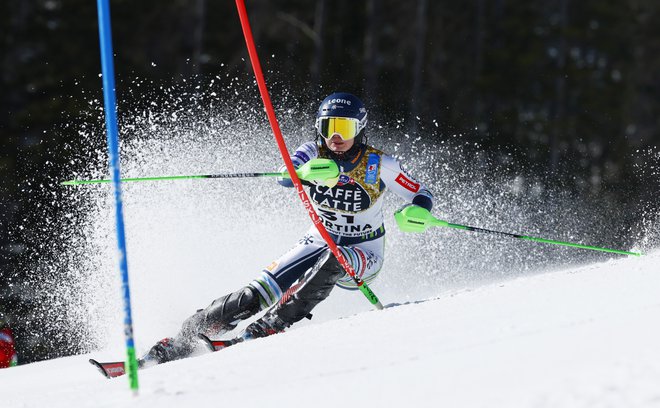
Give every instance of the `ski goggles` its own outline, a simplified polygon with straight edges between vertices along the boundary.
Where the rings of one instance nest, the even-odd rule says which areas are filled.
[[[316,126],[317,131],[323,138],[328,139],[332,138],[336,134],[346,141],[355,138],[358,134],[360,130],[360,121],[354,118],[338,117],[323,117],[317,119]]]

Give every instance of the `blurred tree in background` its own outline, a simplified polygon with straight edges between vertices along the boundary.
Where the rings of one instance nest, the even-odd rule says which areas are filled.
[[[657,202],[658,180],[634,176],[635,151],[658,147],[660,123],[660,3],[653,0],[600,1],[596,0],[473,0],[469,1],[317,0],[247,1],[251,22],[276,103],[281,89],[312,105],[331,91],[344,90],[363,96],[373,117],[385,121],[404,120],[409,132],[440,138],[455,134],[485,150],[512,153],[520,163],[535,164],[540,173],[554,175],[572,192],[620,203]],[[0,310],[13,318],[23,363],[68,352],[39,346],[38,333],[21,333],[20,316],[30,313],[29,288],[21,287],[21,273],[27,273],[24,262],[36,244],[30,240],[30,208],[48,203],[50,193],[43,183],[54,178],[69,158],[56,153],[62,145],[76,146],[75,125],[91,99],[102,100],[95,1],[82,0],[4,0],[0,6],[0,266]],[[143,1],[115,0],[111,2],[119,97],[133,78],[146,78],[166,86],[193,78],[213,77],[220,71],[249,79],[251,74],[234,2],[197,0]]]

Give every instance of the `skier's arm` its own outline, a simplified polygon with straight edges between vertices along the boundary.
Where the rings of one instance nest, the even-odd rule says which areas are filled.
[[[385,185],[398,195],[408,202],[431,211],[433,204],[433,195],[426,187],[411,176],[404,170],[398,160],[388,155],[382,155],[382,165],[380,178]]]
[[[294,153],[291,157],[295,169],[297,169],[301,166],[314,158],[318,157],[318,149],[316,143],[311,141],[305,143],[296,149]],[[290,178],[286,178],[278,177],[277,182],[281,185],[285,187],[293,187],[293,183]],[[287,167],[283,165],[279,170],[281,172],[285,172]]]

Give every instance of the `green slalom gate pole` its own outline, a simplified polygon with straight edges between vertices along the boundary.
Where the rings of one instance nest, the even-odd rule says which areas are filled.
[[[123,178],[119,181],[126,182],[153,181],[191,179],[216,179],[239,178],[279,177],[290,178],[288,172],[264,172],[242,173],[234,173],[195,175],[163,176],[150,177],[128,178]],[[297,176],[303,180],[310,181],[316,180],[323,181],[337,177],[339,173],[337,164],[333,161],[328,159],[316,159],[312,162],[307,162],[296,171]],[[95,180],[71,180],[62,182],[61,185],[79,185],[109,183],[113,180],[105,179],[97,179]]]
[[[534,237],[526,235],[509,233],[458,224],[451,223],[433,217],[429,211],[423,208],[416,206],[409,206],[395,213],[395,218],[400,229],[405,232],[423,232],[427,229],[435,226],[452,228],[469,231],[513,238],[530,241],[564,246],[597,251],[635,256],[641,256],[641,253],[600,247],[575,243],[556,240]]]

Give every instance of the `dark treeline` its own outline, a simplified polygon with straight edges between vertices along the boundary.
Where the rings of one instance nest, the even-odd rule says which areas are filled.
[[[299,97],[305,106],[338,89],[358,93],[368,103],[372,117],[383,121],[403,120],[409,132],[439,138],[455,134],[480,149],[512,153],[521,164],[533,164],[542,175],[571,175],[570,179],[562,178],[562,187],[586,196],[597,195],[618,203],[647,202],[659,191],[652,173],[635,174],[635,166],[640,164],[640,153],[657,147],[660,122],[660,5],[656,0],[556,0],[472,0],[468,1],[318,0],[246,1],[254,32],[276,103],[280,90]],[[4,0],[0,6],[0,283],[0,309],[16,326],[23,363],[69,352],[36,347],[38,334],[21,332],[21,318],[30,308],[26,289],[20,285],[34,243],[25,232],[36,222],[30,219],[31,207],[48,203],[46,181],[56,178],[69,158],[56,153],[63,144],[77,146],[75,126],[64,126],[79,119],[89,100],[102,99],[95,1],[86,0]],[[165,86],[227,72],[252,80],[234,2],[198,0],[142,1],[116,0],[111,2],[119,98],[133,78],[145,78]]]

